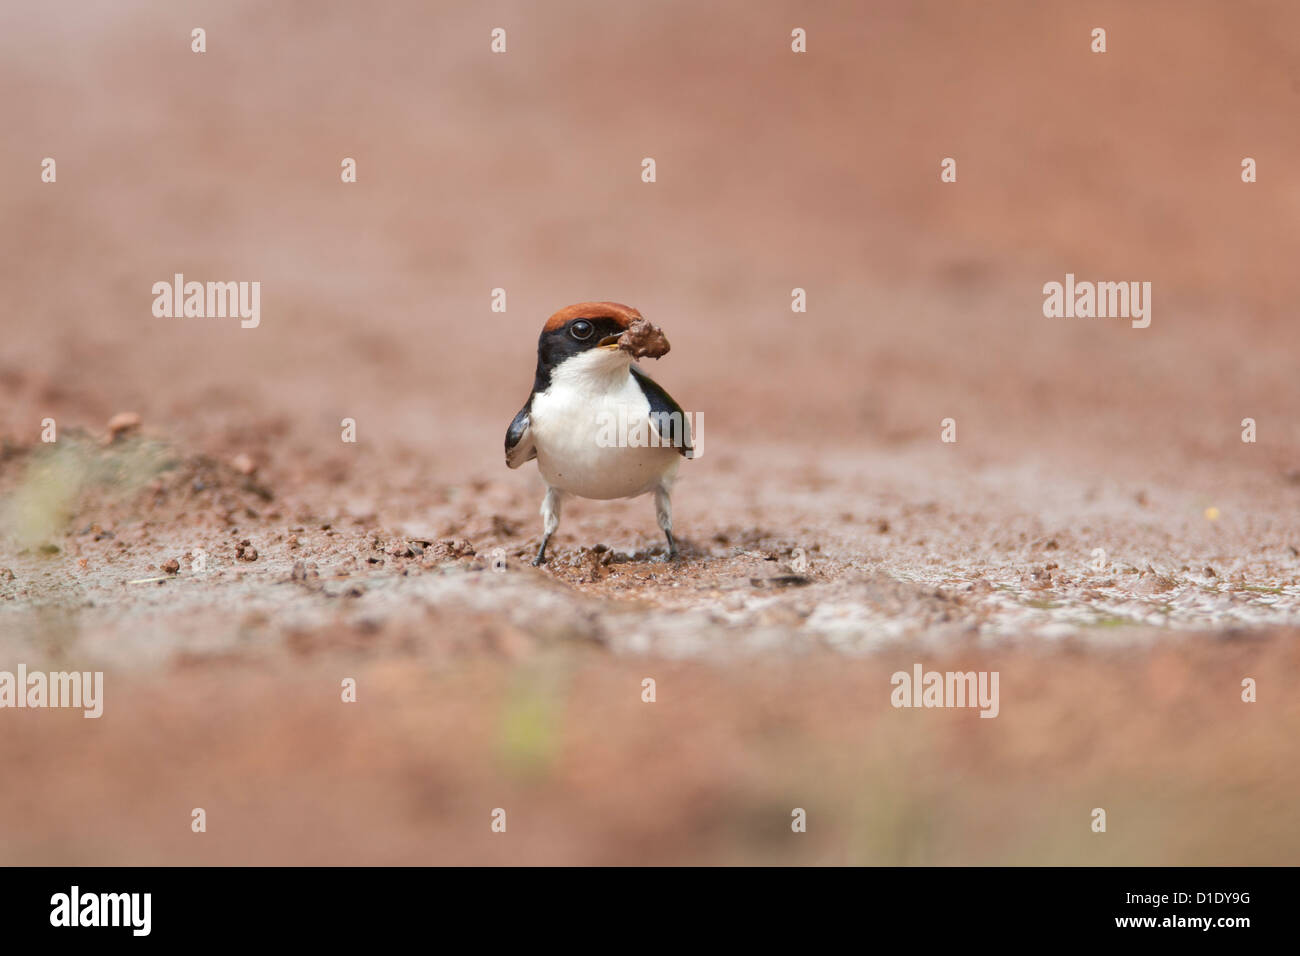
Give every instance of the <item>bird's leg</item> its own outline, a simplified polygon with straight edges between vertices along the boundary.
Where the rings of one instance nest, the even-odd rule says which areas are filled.
[[[544,532],[542,541],[536,556],[532,563],[535,566],[540,566],[545,560],[545,553],[548,542],[558,526],[561,514],[561,492],[549,486],[543,501],[540,510],[544,525]]]
[[[675,559],[679,557],[679,551],[672,532],[672,509],[669,489],[661,485],[655,490],[655,502],[657,519],[660,527],[665,533],[669,548],[669,559]]]

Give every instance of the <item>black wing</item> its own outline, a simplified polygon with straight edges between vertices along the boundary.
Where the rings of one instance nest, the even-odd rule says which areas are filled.
[[[505,440],[506,463],[512,470],[537,457],[530,430],[530,416],[531,396],[512,421],[508,429]]]
[[[649,402],[651,424],[660,435],[661,442],[678,448],[680,453],[687,459],[693,458],[695,454],[691,433],[690,423],[680,406],[665,390],[633,364],[631,371]]]

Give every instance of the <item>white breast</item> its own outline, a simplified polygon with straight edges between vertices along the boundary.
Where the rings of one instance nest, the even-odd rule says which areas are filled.
[[[570,494],[595,499],[631,497],[649,492],[662,483],[670,483],[680,462],[679,450],[669,447],[632,447],[638,436],[628,433],[648,420],[650,405],[636,380],[630,374],[630,358],[625,354],[593,349],[570,359],[554,369],[548,390],[534,394],[530,414],[530,431],[536,447],[539,470],[549,485]]]

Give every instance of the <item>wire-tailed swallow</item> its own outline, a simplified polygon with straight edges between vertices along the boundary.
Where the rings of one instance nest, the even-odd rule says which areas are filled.
[[[670,559],[679,554],[673,534],[670,490],[682,457],[694,457],[689,421],[679,405],[632,361],[646,354],[656,358],[668,351],[668,340],[634,308],[611,302],[584,302],[559,310],[547,320],[539,337],[537,366],[531,394],[510,425],[505,440],[506,462],[513,469],[535,458],[548,489],[542,503],[543,536],[533,565],[543,563],[547,545],[559,523],[564,495],[603,500],[637,497],[654,491],[658,524],[667,537]]]

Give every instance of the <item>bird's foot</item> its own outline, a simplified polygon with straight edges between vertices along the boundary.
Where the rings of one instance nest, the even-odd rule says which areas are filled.
[[[551,534],[546,534],[541,542],[537,553],[531,564],[535,567],[540,566],[546,562],[546,551]]]

